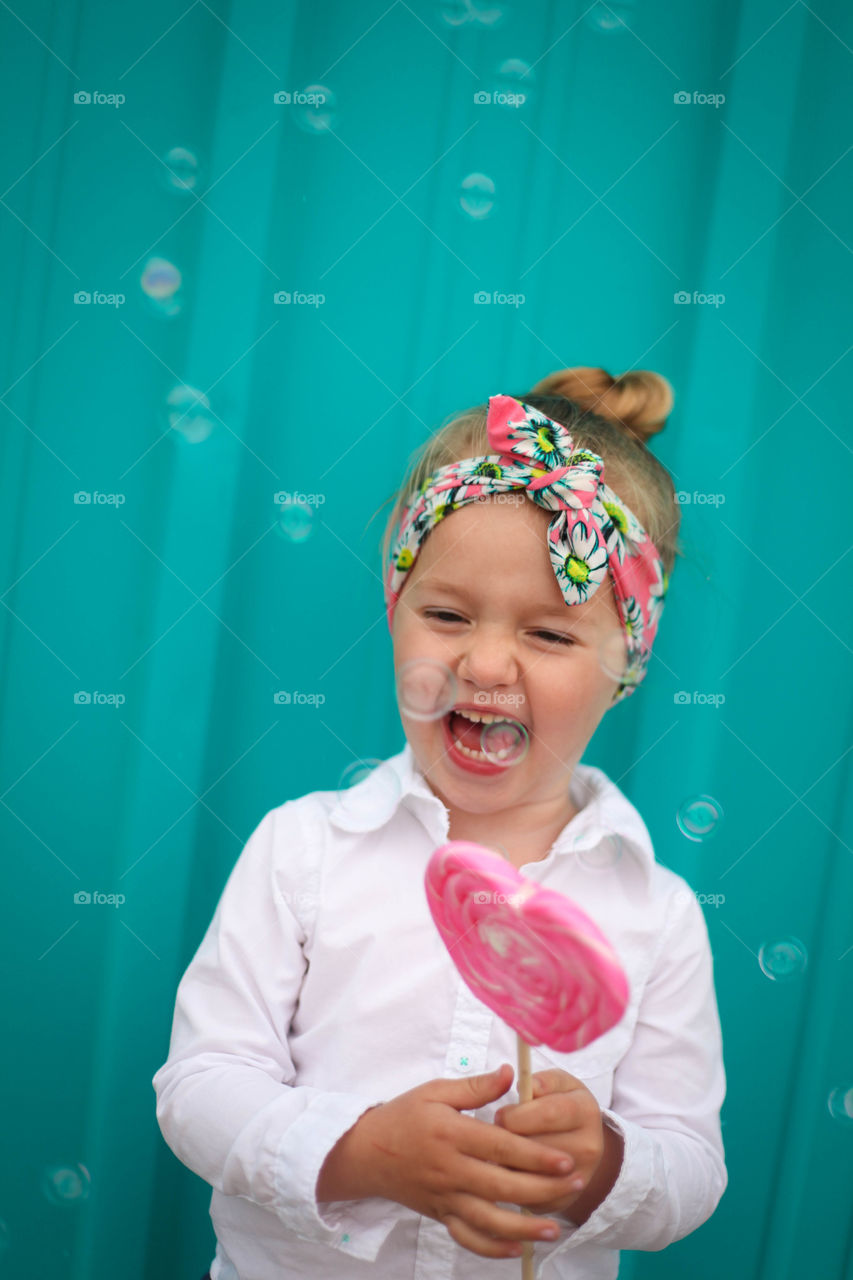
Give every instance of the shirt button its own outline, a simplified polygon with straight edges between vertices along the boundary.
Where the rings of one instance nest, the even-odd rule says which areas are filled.
[[[470,1061],[467,1056],[459,1057],[459,1069],[464,1072],[467,1072],[471,1070]]]

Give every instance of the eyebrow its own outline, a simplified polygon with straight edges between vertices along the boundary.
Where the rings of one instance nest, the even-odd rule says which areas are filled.
[[[425,591],[437,591],[456,596],[460,599],[469,599],[465,590],[457,585],[440,580],[420,579],[418,585]],[[570,611],[567,604],[564,612],[550,600],[549,602],[536,604],[530,607],[530,612],[561,618],[565,622],[569,621],[568,615]],[[576,612],[573,621],[580,621]]]

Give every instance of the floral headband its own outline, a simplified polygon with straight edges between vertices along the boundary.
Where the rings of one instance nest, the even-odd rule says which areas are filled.
[[[487,432],[494,455],[465,459],[441,468],[428,477],[401,516],[385,580],[388,626],[392,629],[394,612],[407,576],[428,533],[446,514],[479,497],[522,488],[533,502],[555,513],[547,528],[547,542],[552,566],[567,605],[582,603],[594,594],[607,572],[611,575],[617,607],[627,638],[628,661],[613,703],[629,696],[644,678],[668,588],[668,579],[659,552],[637,519],[603,480],[604,462],[596,453],[575,447],[568,429],[527,404],[504,394],[488,397]]]

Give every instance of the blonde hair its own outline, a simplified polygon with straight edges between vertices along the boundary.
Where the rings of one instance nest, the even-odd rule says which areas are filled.
[[[673,388],[662,375],[646,370],[630,371],[615,378],[601,368],[575,367],[552,373],[525,393],[513,396],[566,426],[578,448],[592,450],[604,459],[604,480],[642,524],[661,554],[668,581],[677,556],[683,555],[677,541],[681,513],[670,474],[646,447],[647,440],[663,429],[674,402]],[[387,572],[392,537],[406,506],[418,493],[424,481],[439,468],[464,459],[492,454],[486,430],[487,402],[453,415],[411,455],[403,482],[389,501],[394,503],[384,531],[381,550],[383,582]]]

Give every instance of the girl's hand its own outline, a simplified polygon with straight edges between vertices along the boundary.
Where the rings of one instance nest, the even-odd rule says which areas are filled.
[[[516,1241],[556,1238],[563,1224],[530,1216],[496,1205],[497,1201],[528,1207],[539,1203],[563,1201],[572,1175],[572,1160],[567,1174],[557,1171],[565,1153],[535,1139],[459,1113],[480,1108],[505,1094],[513,1079],[512,1068],[505,1064],[496,1073],[459,1079],[436,1078],[365,1112],[329,1153],[317,1180],[317,1200],[357,1199],[372,1196],[388,1198],[443,1223],[454,1241],[474,1253],[491,1259],[521,1255]],[[545,1227],[554,1228],[554,1237],[542,1236]]]
[[[515,1134],[533,1137],[572,1157],[575,1164],[575,1173],[569,1180],[573,1185],[567,1193],[564,1187],[542,1201],[525,1204],[531,1212],[544,1214],[563,1213],[583,1195],[600,1166],[605,1148],[603,1119],[596,1098],[579,1079],[560,1069],[555,1068],[538,1072],[533,1078],[533,1098],[530,1102],[511,1105],[497,1112],[494,1123]]]

